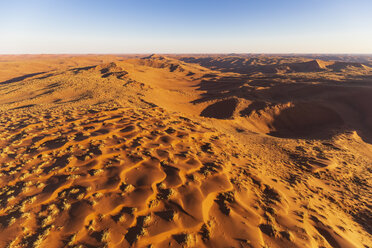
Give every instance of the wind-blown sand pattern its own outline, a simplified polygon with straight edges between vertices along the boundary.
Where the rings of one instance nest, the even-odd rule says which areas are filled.
[[[0,91],[0,247],[372,247],[371,181],[372,144],[372,59],[367,57],[346,57],[224,56],[146,56],[49,56],[21,57],[3,56],[0,61],[1,78]],[[23,74],[14,68],[23,68]]]

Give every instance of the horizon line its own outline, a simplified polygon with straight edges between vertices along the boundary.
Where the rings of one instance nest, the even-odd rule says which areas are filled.
[[[187,54],[198,55],[235,55],[233,54],[240,55],[372,55],[372,53],[335,53],[313,52],[275,52],[212,52],[178,52],[174,53],[152,52],[138,52],[116,53],[103,53],[97,52],[99,53],[0,53],[0,56],[7,55],[150,55],[154,54],[165,55],[183,55]]]

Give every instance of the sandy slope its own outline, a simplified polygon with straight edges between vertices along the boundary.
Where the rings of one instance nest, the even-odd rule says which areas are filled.
[[[2,81],[0,85],[0,247],[169,247],[372,247],[371,180],[372,148],[372,114],[369,108],[372,103],[371,69],[367,58],[318,58],[266,56],[153,56],[138,58],[107,56],[67,56],[1,57],[0,68]]]

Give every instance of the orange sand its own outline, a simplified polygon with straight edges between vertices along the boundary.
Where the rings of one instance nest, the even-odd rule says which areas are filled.
[[[372,58],[355,56],[334,58],[311,56],[225,55],[113,56],[36,55],[32,56],[0,56],[0,247],[372,247],[371,180],[372,142]]]

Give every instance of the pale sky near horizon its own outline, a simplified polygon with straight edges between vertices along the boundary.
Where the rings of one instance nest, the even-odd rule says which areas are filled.
[[[81,0],[14,0],[10,1],[0,0],[0,54],[55,53],[367,53],[372,54],[372,0],[201,0]]]

